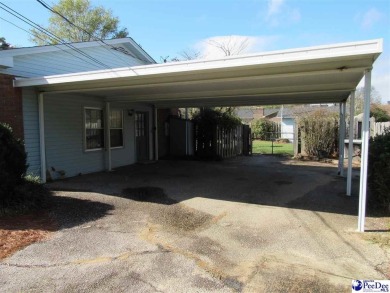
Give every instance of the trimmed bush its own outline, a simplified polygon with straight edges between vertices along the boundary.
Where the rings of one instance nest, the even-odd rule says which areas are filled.
[[[274,129],[274,122],[271,121],[267,119],[257,119],[259,120],[255,120],[251,125],[251,128],[254,138],[262,140],[271,140],[272,136],[272,133]]]
[[[9,125],[0,123],[0,198],[6,198],[12,196],[15,186],[22,184],[24,175],[25,175],[27,169],[26,158],[27,157],[24,148],[24,146],[21,141],[14,138],[12,130]]]
[[[335,150],[337,144],[338,124],[338,114],[330,113],[324,110],[319,110],[314,112],[313,112],[299,118],[298,123],[299,127],[301,131],[306,153],[310,156],[318,157],[318,158],[330,156]]]
[[[369,203],[371,207],[378,208],[383,208],[386,212],[390,213],[390,130],[388,130],[383,134],[370,139],[369,154],[368,177],[368,181],[370,189],[370,194]]]

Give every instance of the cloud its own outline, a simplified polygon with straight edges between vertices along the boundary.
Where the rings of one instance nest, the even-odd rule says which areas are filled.
[[[226,51],[230,51],[230,55],[234,55],[264,51],[270,48],[278,38],[277,36],[252,36],[233,35],[229,36],[216,36],[212,37],[202,40],[195,45],[195,50],[200,52],[201,56],[206,59],[220,58],[226,56]]]
[[[279,13],[284,2],[284,0],[269,0],[268,3],[268,7],[267,16],[271,16]]]
[[[373,25],[381,20],[383,16],[384,15],[375,8],[371,8],[358,18],[360,18],[362,28],[367,29],[371,28]]]
[[[288,24],[299,22],[301,18],[301,14],[299,9],[290,6],[286,4],[285,0],[268,0],[268,6],[267,11],[264,18],[266,23],[270,26],[275,27]]]

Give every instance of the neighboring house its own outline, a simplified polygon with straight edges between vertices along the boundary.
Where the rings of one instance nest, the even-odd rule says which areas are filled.
[[[279,108],[265,108],[264,111],[264,117],[262,118],[266,118],[271,120],[272,121],[277,122],[281,121],[279,119],[275,119],[277,116],[277,114],[279,110]]]
[[[156,63],[143,49],[130,38],[106,40],[104,44],[100,42],[89,42],[71,43],[71,47],[63,45],[20,48],[0,51],[0,121],[12,125],[16,136],[24,140],[27,154],[28,172],[33,174],[40,175],[41,160],[39,139],[40,135],[40,125],[45,128],[45,144],[47,176],[54,179],[59,177],[70,176],[104,170],[105,166],[104,150],[107,146],[104,130],[105,116],[105,103],[100,99],[92,95],[66,93],[68,94],[45,95],[45,99],[42,105],[44,113],[44,121],[39,121],[39,94],[30,88],[14,88],[13,84],[15,77],[27,77],[31,78],[52,75],[77,73],[103,69],[136,66]],[[152,107],[145,104],[129,104],[118,102],[110,104],[110,118],[111,124],[110,137],[112,152],[112,167],[127,165],[142,160],[149,160],[153,154],[151,146],[152,137],[150,133],[152,128]],[[99,64],[94,59],[101,60]]]
[[[276,114],[276,118],[280,120],[281,126],[281,138],[288,139],[292,142],[294,142],[295,132],[295,128],[297,123],[297,119],[301,116],[306,115],[315,111],[319,109],[325,109],[329,112],[338,113],[340,107],[332,105],[308,105],[304,106],[295,106],[281,107]]]
[[[250,124],[254,118],[253,115],[253,109],[249,108],[241,107],[235,109],[235,114],[240,118],[242,122],[246,124]]]
[[[269,108],[263,108],[243,107],[239,107],[235,109],[235,114],[241,119],[243,123],[247,124],[251,124],[253,120],[263,119],[266,118],[268,119],[272,117],[272,115],[276,115],[277,111],[277,109]]]

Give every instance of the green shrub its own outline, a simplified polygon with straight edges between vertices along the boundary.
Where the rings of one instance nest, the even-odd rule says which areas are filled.
[[[377,106],[373,106],[370,112],[370,117],[374,117],[376,122],[385,122],[390,121],[390,116],[386,111],[382,109]]]
[[[368,181],[370,189],[370,195],[369,202],[372,207],[377,207],[384,208],[388,212],[390,212],[390,130],[388,130],[383,134],[370,139],[369,154],[368,177]]]
[[[261,140],[269,140],[274,137],[272,137],[272,133],[274,129],[274,125],[275,123],[267,119],[259,119],[254,121],[251,125],[251,129],[254,137]]]
[[[321,109],[317,111],[313,112],[299,118],[298,123],[300,129],[302,134],[302,138],[304,142],[305,151],[309,156],[322,157],[326,157],[332,154],[335,150],[337,144],[338,124],[338,115]]]
[[[45,207],[47,201],[47,197],[50,193],[40,182],[40,177],[29,175],[25,176],[27,168],[26,159],[26,155],[22,142],[14,138],[12,130],[8,125],[0,123],[0,215],[21,213]]]
[[[241,119],[235,115],[233,111],[223,111],[219,109],[205,108],[204,110],[197,112],[193,115],[193,119],[200,127],[204,128],[208,128],[212,127],[217,126],[221,127],[227,130],[230,130],[237,126],[241,125]]]
[[[0,123],[0,198],[12,196],[15,186],[22,184],[24,175],[25,175],[27,168],[26,159],[26,155],[23,143],[19,140],[15,139],[13,135],[12,130],[7,124]]]

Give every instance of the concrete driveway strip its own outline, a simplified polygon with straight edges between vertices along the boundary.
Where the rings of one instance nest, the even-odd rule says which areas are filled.
[[[49,240],[29,246],[0,263],[0,287],[3,292],[236,292],[349,292],[352,279],[389,279],[389,247],[378,241],[366,241],[366,236],[356,233],[356,198],[347,198],[341,195],[345,182],[336,176],[336,169],[329,165],[298,163],[282,158],[263,157],[238,158],[224,162],[197,162],[167,161],[145,166],[132,166],[109,173],[98,173],[52,183],[48,186],[55,191],[53,215],[58,221],[61,229]],[[373,233],[381,239],[388,237],[388,233]],[[377,218],[368,218],[368,225],[375,225]]]

